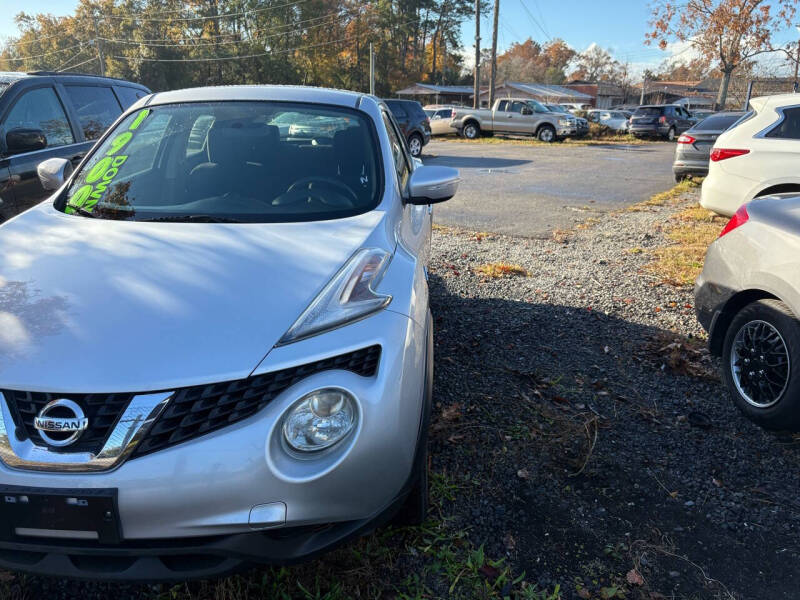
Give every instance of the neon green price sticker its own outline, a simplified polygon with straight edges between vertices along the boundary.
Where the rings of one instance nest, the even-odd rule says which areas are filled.
[[[71,196],[65,209],[66,214],[74,214],[79,210],[91,213],[117,175],[120,167],[128,160],[128,155],[119,154],[128,144],[133,137],[134,133],[150,113],[150,109],[142,109],[136,116],[126,131],[115,136],[111,141],[108,149],[103,158],[93,166],[85,177],[85,184],[76,190]]]

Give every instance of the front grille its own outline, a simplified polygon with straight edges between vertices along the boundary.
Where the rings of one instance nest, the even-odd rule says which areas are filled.
[[[367,377],[376,374],[382,348],[377,345],[311,363],[234,381],[178,389],[161,415],[137,448],[133,456],[142,456],[206,434],[250,417],[263,408],[281,392],[308,376],[327,370],[345,370]],[[11,411],[20,435],[29,438],[36,444],[52,451],[69,452],[99,452],[117,421],[135,394],[55,394],[2,390]],[[62,448],[49,447],[39,436],[33,426],[33,419],[48,402],[61,398],[71,399],[80,405],[89,421],[89,427],[75,444]]]
[[[251,377],[243,380],[199,386],[177,390],[167,407],[135,451],[134,457],[151,453],[209,433],[248,418],[263,408],[281,392],[308,376],[327,370],[338,369],[350,371],[362,376],[373,376],[377,370],[381,349],[379,345],[308,364]]]
[[[17,430],[18,437],[30,440],[38,446],[46,447],[55,452],[90,452],[97,455],[119,417],[135,394],[57,394],[8,390],[0,390],[5,397],[11,411]],[[49,446],[34,428],[34,418],[49,402],[63,398],[70,399],[80,405],[89,421],[90,426],[75,443],[67,447],[59,448]]]

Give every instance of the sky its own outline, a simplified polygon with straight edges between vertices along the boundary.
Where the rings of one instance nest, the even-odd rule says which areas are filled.
[[[643,43],[650,15],[648,0],[500,0],[500,23],[498,40],[501,51],[515,42],[521,42],[530,37],[542,43],[559,36],[577,51],[583,51],[594,43],[608,50],[617,60],[630,63],[634,73],[657,66],[664,59],[679,53],[681,58],[692,55],[686,44],[674,43],[665,52]],[[47,12],[57,15],[71,14],[77,4],[77,0],[0,0],[0,41],[18,33],[13,18],[20,10],[30,13]],[[474,61],[474,21],[468,21],[462,27],[462,37],[466,61],[470,66]],[[486,48],[491,46],[492,15],[490,14],[481,21],[481,47]],[[800,35],[792,28],[775,33],[775,43],[796,42]],[[776,54],[763,59],[775,65],[782,65],[783,61]]]

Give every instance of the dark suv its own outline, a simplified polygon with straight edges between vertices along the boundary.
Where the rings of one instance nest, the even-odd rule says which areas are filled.
[[[630,120],[629,132],[637,137],[661,137],[671,141],[675,140],[682,133],[694,125],[694,121],[690,113],[680,105],[649,105],[637,107]]]
[[[420,103],[416,101],[391,99],[384,101],[392,112],[406,138],[411,156],[418,157],[422,154],[422,149],[430,140],[431,135],[430,122]]]
[[[145,86],[121,80],[88,75],[73,75],[44,72],[27,73],[17,72],[0,73],[0,222],[13,216],[38,203],[52,193],[44,190],[37,175],[37,165],[47,159],[56,157],[69,159],[76,167],[94,143],[127,107],[151,92]]]

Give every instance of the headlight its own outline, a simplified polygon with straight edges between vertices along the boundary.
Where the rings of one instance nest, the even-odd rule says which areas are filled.
[[[378,294],[373,291],[382,278],[391,258],[390,253],[378,248],[368,248],[357,251],[325,287],[280,340],[278,344],[286,344],[321,333],[365,317],[387,306],[391,300],[391,296]]]
[[[289,411],[284,421],[283,432],[285,440],[291,448],[298,451],[311,452],[328,448],[345,438],[354,427],[357,421],[357,415],[354,398],[347,392],[340,389],[329,388],[315,391],[301,398]]]
[[[572,124],[571,120],[567,119],[559,119],[559,125],[563,127],[569,126]]]

